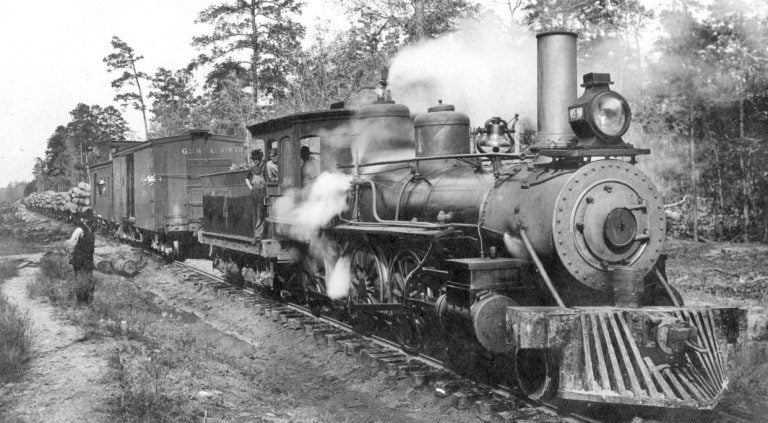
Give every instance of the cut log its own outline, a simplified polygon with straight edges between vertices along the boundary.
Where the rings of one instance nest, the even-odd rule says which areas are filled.
[[[127,260],[121,257],[116,257],[118,258],[113,258],[110,262],[114,270],[119,274],[126,276],[133,276],[137,273],[138,269],[136,263],[132,260]]]
[[[114,269],[110,261],[104,260],[97,262],[97,269],[101,272],[106,274],[110,274],[114,272]]]

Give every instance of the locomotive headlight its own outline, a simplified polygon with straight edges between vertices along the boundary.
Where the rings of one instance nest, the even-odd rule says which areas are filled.
[[[599,94],[592,99],[590,106],[591,118],[595,132],[607,138],[615,138],[620,137],[628,130],[630,114],[629,106],[622,96],[612,91],[608,91]]]
[[[575,134],[582,140],[593,139],[598,143],[614,143],[619,142],[622,135],[628,130],[631,119],[631,113],[628,103],[620,94],[610,90],[609,85],[611,83],[609,74],[603,74],[589,73],[584,76],[585,93],[577,99],[575,103],[569,107],[569,122]]]

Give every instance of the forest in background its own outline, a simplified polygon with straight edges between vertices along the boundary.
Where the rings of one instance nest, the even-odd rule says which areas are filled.
[[[340,31],[318,21],[313,41],[303,48],[306,29],[296,21],[304,6],[298,0],[227,0],[210,6],[198,14],[200,34],[190,38],[202,53],[182,69],[157,68],[154,72],[142,68],[142,55],[117,36],[111,40],[112,49],[104,54],[105,70],[114,73],[115,106],[77,104],[71,113],[71,120],[58,126],[48,140],[44,156],[35,160],[33,181],[28,184],[13,183],[0,192],[0,200],[12,201],[19,192],[67,187],[84,179],[88,154],[107,142],[124,140],[132,134],[120,111],[130,106],[144,115],[144,127],[138,131],[147,138],[168,136],[202,127],[216,133],[247,138],[246,124],[288,113],[324,108],[337,101],[358,102],[378,84],[380,70],[390,65],[394,57],[408,47],[470,28],[494,28],[510,49],[498,54],[514,54],[515,40],[545,30],[569,30],[579,32],[579,68],[611,72],[615,89],[626,97],[632,108],[634,125],[625,139],[639,147],[652,148],[652,157],[641,159],[641,165],[654,179],[669,203],[677,203],[685,232],[704,239],[768,241],[768,127],[768,8],[752,0],[674,0],[652,10],[639,0],[496,0],[505,6],[501,15],[469,0],[333,0],[345,9],[351,27]],[[649,32],[658,33],[651,44],[644,43]],[[480,60],[471,66],[481,69]]]

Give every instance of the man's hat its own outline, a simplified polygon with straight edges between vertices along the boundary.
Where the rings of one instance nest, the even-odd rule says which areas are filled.
[[[270,151],[270,156],[277,156],[278,154],[278,149],[276,148],[272,148]]]
[[[251,158],[254,159],[258,158],[259,157],[263,157],[263,154],[261,149],[255,149],[251,151]]]

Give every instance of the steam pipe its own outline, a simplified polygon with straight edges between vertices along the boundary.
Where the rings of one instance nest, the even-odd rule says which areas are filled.
[[[524,154],[494,153],[483,153],[481,154],[465,154],[445,155],[425,157],[418,157],[406,159],[391,160],[375,162],[365,163],[357,165],[337,165],[337,169],[349,169],[394,164],[398,164],[434,160],[457,159],[463,159],[483,157],[490,159],[497,157],[501,159],[506,159],[511,160],[515,159],[519,160],[527,158]]]
[[[523,241],[541,276],[550,292],[560,308],[567,308],[556,290],[536,252],[532,245],[525,229],[521,229],[520,234]]]
[[[365,183],[371,186],[372,204],[372,208],[371,206],[373,216],[377,223],[383,223],[396,226],[407,227],[429,228],[432,229],[446,228],[450,225],[437,224],[429,222],[409,222],[393,220],[386,220],[379,217],[377,210],[377,190],[374,182],[366,179],[360,179],[355,182],[356,186]],[[345,220],[345,222],[362,226],[371,225],[373,222],[353,222]]]

